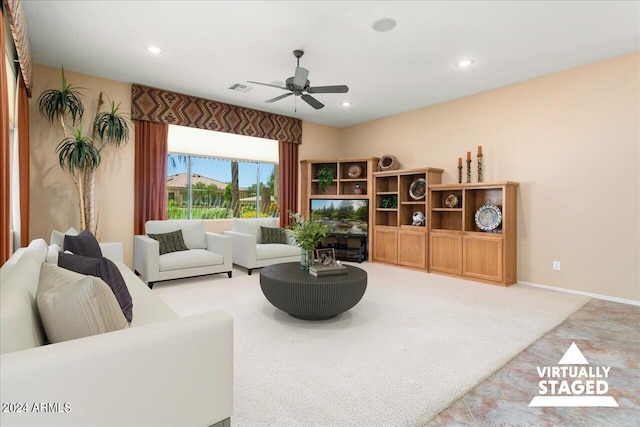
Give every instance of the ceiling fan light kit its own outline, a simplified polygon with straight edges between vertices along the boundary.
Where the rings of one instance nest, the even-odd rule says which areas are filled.
[[[282,86],[254,81],[248,81],[249,83],[278,88],[290,92],[270,99],[265,103],[272,103],[293,95],[298,96],[309,105],[315,109],[321,109],[325,105],[309,94],[338,93],[347,93],[349,89],[346,85],[320,86],[312,87],[308,78],[309,72],[306,68],[300,67],[299,62],[304,53],[302,50],[294,50],[293,54],[297,59],[297,65],[295,71],[294,76],[286,79],[285,86]]]

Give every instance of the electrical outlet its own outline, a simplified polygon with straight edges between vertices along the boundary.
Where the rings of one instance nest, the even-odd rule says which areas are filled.
[[[560,271],[561,269],[561,265],[560,261],[553,261],[553,270],[556,271]]]

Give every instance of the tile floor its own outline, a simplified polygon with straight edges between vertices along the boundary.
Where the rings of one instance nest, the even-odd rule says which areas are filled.
[[[430,421],[425,427],[444,426],[640,426],[640,307],[593,299],[561,324],[529,347]],[[574,341],[591,366],[611,367],[607,381],[609,389],[606,395],[613,396],[620,406],[616,408],[604,407],[528,407],[529,401],[537,395],[539,378],[537,367],[555,366]]]

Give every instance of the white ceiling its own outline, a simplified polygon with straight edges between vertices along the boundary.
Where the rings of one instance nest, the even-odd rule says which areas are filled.
[[[559,71],[640,50],[640,2],[604,1],[370,1],[54,1],[22,0],[34,62],[119,81],[146,85],[338,127],[344,127],[447,101]],[[306,51],[299,64],[308,69],[312,86],[347,84],[351,90],[346,94],[314,94],[326,107],[317,111],[295,96],[268,105],[263,101],[285,93],[280,89],[255,85],[246,93],[233,92],[227,87],[250,80],[280,84],[293,75],[296,64],[293,49]],[[397,20],[397,27],[389,32],[375,32],[371,23],[386,16]],[[454,66],[456,60],[469,57],[476,62],[466,70]],[[148,44],[164,48],[163,54],[153,56],[144,49]],[[346,99],[354,104],[347,109],[340,105]]]

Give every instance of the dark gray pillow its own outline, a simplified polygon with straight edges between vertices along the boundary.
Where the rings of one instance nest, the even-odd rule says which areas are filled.
[[[102,253],[98,241],[89,229],[86,229],[76,236],[70,235],[65,235],[64,237],[63,250],[72,252],[74,254],[89,257],[98,258],[102,257]]]
[[[179,229],[175,231],[167,233],[157,234],[148,234],[149,237],[159,242],[159,249],[160,255],[173,252],[189,250],[184,241],[182,230]]]
[[[120,272],[115,264],[110,260],[104,257],[98,258],[94,258],[72,254],[60,253],[58,259],[58,266],[81,274],[95,276],[100,278],[110,286],[122,310],[125,317],[130,324],[132,320],[133,301],[125,282]]]
[[[261,226],[261,235],[263,244],[269,244],[274,243],[287,244],[287,238],[286,233],[284,229],[272,227],[267,227]]]

